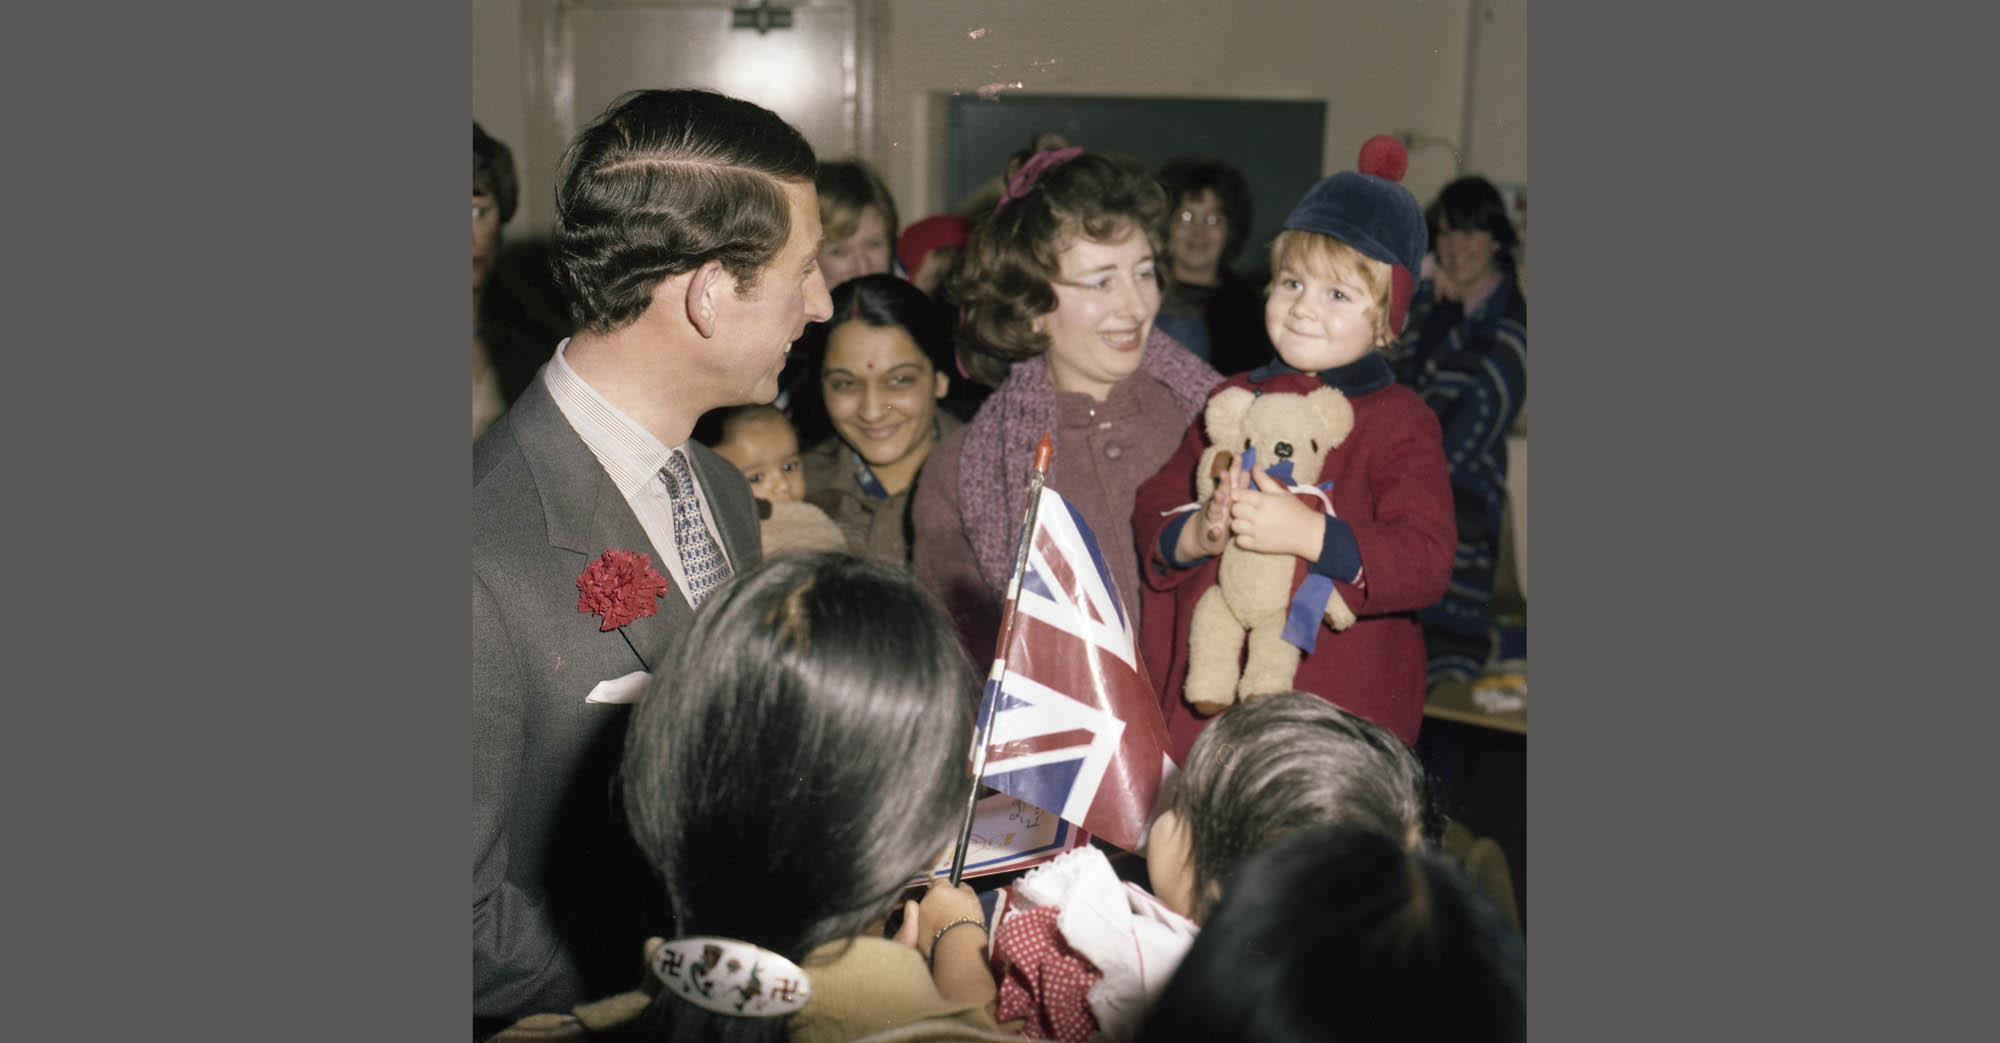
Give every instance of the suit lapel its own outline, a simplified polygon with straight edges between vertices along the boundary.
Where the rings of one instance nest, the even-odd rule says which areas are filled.
[[[609,548],[648,553],[662,575],[670,574],[659,549],[653,546],[621,492],[561,412],[539,379],[506,414],[520,430],[519,442],[540,492],[551,546],[575,555],[575,575]],[[641,658],[635,667],[651,670],[659,666],[671,634],[682,628],[692,613],[683,596],[672,587],[659,601],[655,614],[634,620],[622,628]],[[608,631],[603,638],[622,647],[626,640]],[[574,599],[574,589],[554,593]]]

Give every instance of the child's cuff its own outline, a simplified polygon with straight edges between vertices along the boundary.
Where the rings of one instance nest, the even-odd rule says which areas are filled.
[[[1362,562],[1357,543],[1348,522],[1336,517],[1327,517],[1320,552],[1317,560],[1309,564],[1308,571],[1336,580],[1354,583],[1360,578]]]
[[[1186,512],[1178,515],[1169,520],[1163,528],[1158,543],[1159,556],[1161,561],[1172,567],[1181,568],[1188,567],[1203,559],[1199,558],[1192,562],[1183,562],[1176,557],[1176,551],[1182,530],[1199,512]]]

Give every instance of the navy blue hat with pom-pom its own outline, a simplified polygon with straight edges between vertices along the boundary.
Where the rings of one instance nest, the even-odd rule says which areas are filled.
[[[1402,144],[1388,135],[1376,135],[1363,143],[1355,171],[1341,171],[1321,179],[1305,195],[1285,219],[1283,227],[1335,237],[1368,257],[1392,265],[1390,331],[1400,332],[1429,240],[1422,205],[1399,181],[1407,169],[1408,153]]]

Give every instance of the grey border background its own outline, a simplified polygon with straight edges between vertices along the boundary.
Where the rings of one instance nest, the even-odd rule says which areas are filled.
[[[46,8],[10,59],[9,248],[11,528],[7,752],[9,1035],[18,1038],[463,1039],[472,978],[467,954],[466,523],[464,180],[471,55],[463,7],[400,5]]]
[[[10,309],[15,556],[5,767],[11,818],[8,905],[17,960],[9,1022],[18,1034],[92,1039],[144,1032],[311,1039],[459,1037],[467,1008],[464,672],[463,175],[470,58],[462,8],[242,9],[211,25],[182,10],[40,11],[35,52],[8,66],[24,104],[13,131]],[[1537,566],[1538,728],[1532,768],[1534,1038],[1958,1038],[1983,1023],[1990,914],[1981,920],[1990,672],[1982,657],[1983,462],[1936,448],[1989,446],[1977,377],[1948,346],[1990,344],[1990,322],[1934,328],[1990,269],[1953,207],[1986,198],[1979,115],[1986,35],[1909,4],[1871,14],[1758,15],[1732,4],[1641,9],[1542,0],[1535,19]]]
[[[1535,335],[1537,716],[1531,776],[1533,1039],[1934,1039],[1975,1037],[1990,1019],[1991,916],[1967,918],[1989,892],[1983,824],[1992,821],[1986,705],[1995,689],[1980,625],[1986,510],[1982,382],[1947,345],[1991,345],[1991,323],[1946,317],[1993,266],[1954,211],[1988,212],[1980,113],[1992,93],[1971,88],[1991,38],[1938,20],[1926,4],[1860,11],[1756,9],[1716,4],[1618,8],[1542,2],[1534,22]]]

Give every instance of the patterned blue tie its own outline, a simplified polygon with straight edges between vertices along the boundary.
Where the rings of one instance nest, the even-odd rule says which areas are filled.
[[[671,495],[675,539],[691,605],[698,606],[710,591],[730,577],[731,568],[703,521],[688,466],[680,450],[675,449],[661,473]]]

